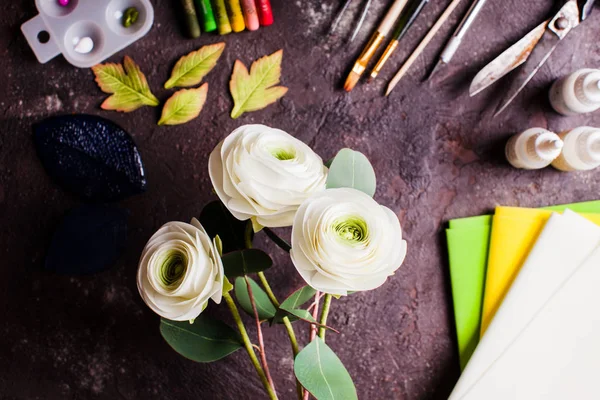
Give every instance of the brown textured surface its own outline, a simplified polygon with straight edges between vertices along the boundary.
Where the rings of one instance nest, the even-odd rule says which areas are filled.
[[[363,152],[372,160],[379,179],[376,199],[392,208],[401,219],[409,245],[409,255],[402,269],[382,288],[334,302],[330,322],[343,333],[328,340],[353,375],[361,399],[445,399],[459,374],[443,234],[445,220],[487,212],[497,204],[535,206],[600,198],[599,171],[580,174],[563,174],[550,169],[530,173],[511,169],[502,158],[503,144],[510,134],[537,125],[557,131],[586,124],[600,126],[600,113],[564,119],[551,111],[545,96],[551,80],[580,67],[600,67],[600,10],[564,40],[554,56],[504,114],[494,120],[489,119],[501,86],[468,98],[468,83],[477,70],[549,15],[553,1],[489,0],[450,67],[437,76],[438,85],[419,84],[449,31],[448,24],[388,99],[382,97],[383,85],[448,1],[432,0],[375,84],[358,86],[350,95],[339,90],[351,62],[389,1],[375,0],[365,28],[350,47],[322,37],[341,1],[273,0],[276,23],[267,29],[224,37],[227,47],[217,69],[210,74],[208,103],[198,119],[181,127],[156,127],[159,109],[145,108],[127,115],[98,110],[103,97],[94,83],[91,71],[75,69],[59,57],[46,65],[38,64],[19,31],[19,25],[36,14],[33,0],[7,2],[0,13],[0,245],[1,272],[0,295],[0,399],[260,399],[263,393],[243,352],[211,365],[196,364],[180,357],[163,342],[158,331],[158,317],[145,307],[137,294],[135,275],[138,254],[153,231],[168,220],[189,220],[212,198],[207,171],[208,152],[226,134],[242,123],[263,123],[286,130],[314,147],[326,160],[344,145]],[[60,277],[40,271],[46,247],[54,228],[69,208],[78,203],[49,180],[34,153],[30,130],[31,123],[57,113],[94,113],[112,119],[131,133],[140,148],[149,178],[149,192],[121,203],[132,212],[129,249],[114,269],[92,277]],[[141,65],[158,97],[165,101],[170,92],[160,89],[177,57],[202,45],[222,40],[210,34],[193,41],[182,38],[171,1],[155,0],[157,19],[149,35],[113,58],[116,62],[127,53]],[[246,62],[284,48],[283,83],[291,89],[282,102],[234,121],[228,115],[232,105],[226,86],[235,58]],[[294,397],[289,345],[282,329],[266,329],[270,362],[282,400]],[[280,298],[302,284],[281,251],[274,250],[280,265],[269,274]],[[453,25],[468,5],[466,0],[451,20]],[[349,29],[347,17],[340,27],[344,33]],[[306,340],[305,328],[297,333]]]

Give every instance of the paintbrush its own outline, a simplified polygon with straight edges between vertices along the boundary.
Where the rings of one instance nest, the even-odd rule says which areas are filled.
[[[436,22],[421,42],[402,66],[387,86],[386,96],[388,96],[397,84],[402,78],[430,42],[455,9],[459,4],[461,0],[453,0]]]
[[[372,70],[369,82],[375,79],[389,58],[397,48],[399,42],[407,32],[429,0],[413,0],[410,5],[410,8],[403,15],[397,25],[393,35],[393,39],[392,39],[376,65]]]
[[[363,73],[365,71],[370,60],[392,28],[408,1],[409,0],[396,0],[392,5],[377,29],[372,36],[355,63],[345,82],[344,89],[349,92],[353,89]]]

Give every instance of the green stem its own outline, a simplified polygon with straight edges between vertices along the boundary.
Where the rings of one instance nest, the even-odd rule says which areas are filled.
[[[229,293],[224,293],[223,296],[230,310],[242,338],[245,348],[256,371],[271,400],[277,400],[277,396],[273,389],[269,383],[264,371],[255,353],[251,342],[240,315],[233,299]]]
[[[263,230],[268,237],[279,247],[283,250],[289,253],[291,249],[291,245],[283,239],[281,238],[270,229],[265,227]]]
[[[283,317],[283,322],[286,328],[291,344],[294,357],[295,358],[299,352],[299,348],[293,327],[290,320],[288,316]],[[299,400],[303,400],[304,390],[300,383],[296,378],[296,387],[298,398]]]
[[[267,294],[267,295],[275,307],[277,308],[281,305],[280,304],[273,292],[264,274],[264,272],[260,271],[262,272],[258,272],[258,276],[264,289]]]
[[[325,294],[324,298],[321,316],[319,322],[321,325],[326,325],[327,319],[329,312],[332,299],[333,296],[330,294]],[[327,329],[322,326],[319,328],[319,332],[318,334],[320,338],[324,341],[325,341],[325,334],[326,330]]]
[[[244,238],[245,245],[247,249],[251,249],[253,247],[252,242],[252,233],[253,229],[251,221],[247,221],[245,229]]]
[[[290,320],[288,316],[284,316],[282,320],[286,329],[292,348],[294,359],[299,352],[298,342],[292,325]],[[276,308],[279,308],[280,304],[272,290],[263,272],[259,272],[258,275],[262,285],[270,300]],[[300,383],[296,379],[296,388],[299,400],[303,399],[303,388]]]

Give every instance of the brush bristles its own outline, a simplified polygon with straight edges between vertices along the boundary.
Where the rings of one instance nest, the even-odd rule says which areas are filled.
[[[360,76],[357,72],[352,71],[348,76],[344,85],[344,87],[345,91],[349,92],[355,87],[358,82],[359,78],[360,80]]]

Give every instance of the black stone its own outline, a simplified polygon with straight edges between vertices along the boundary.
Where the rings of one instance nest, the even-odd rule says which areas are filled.
[[[46,257],[45,269],[62,274],[90,274],[102,271],[111,267],[125,248],[127,239],[127,219],[129,214],[126,210],[100,205],[84,205],[73,210],[67,214],[55,233]]]
[[[112,121],[92,115],[67,115],[49,118],[34,126],[34,139],[39,157],[49,175],[63,188],[80,196],[86,200],[96,202],[121,200],[144,191],[147,185],[142,161],[138,150],[130,135]]]

